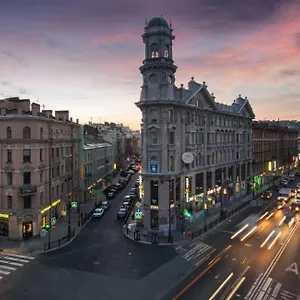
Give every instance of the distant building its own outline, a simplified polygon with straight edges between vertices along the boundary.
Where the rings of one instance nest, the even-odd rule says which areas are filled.
[[[297,129],[287,127],[280,123],[269,121],[256,121],[252,123],[253,137],[253,174],[255,178],[255,182],[257,187],[265,183],[273,180],[276,176],[280,175],[289,170],[291,170],[297,166],[298,158],[297,138],[298,134]]]
[[[230,204],[232,200],[237,200],[249,192],[247,188],[247,181],[251,178],[252,146],[252,120],[255,116],[249,101],[240,96],[229,105],[217,102],[213,93],[209,92],[205,82],[197,83],[192,76],[187,88],[175,86],[175,73],[177,68],[173,60],[173,28],[161,17],[157,17],[150,20],[146,25],[142,36],[145,47],[145,57],[140,69],[143,79],[140,101],[136,103],[142,113],[142,154],[143,200],[144,216],[143,220],[146,230],[158,230],[168,234],[168,230],[188,228],[182,215],[190,211],[188,222],[192,222],[203,215],[204,210],[220,207],[220,212],[223,204]]]
[[[101,189],[106,183],[110,181],[115,170],[116,166],[114,158],[114,152],[113,145],[108,143],[92,144],[94,143],[85,143],[84,146],[84,198],[85,200],[89,199],[98,194],[97,190]]]
[[[0,101],[0,149],[1,153],[0,168],[1,181],[0,188],[0,235],[15,239],[21,239],[39,235],[41,229],[47,224],[53,223],[59,217],[66,214],[67,205],[70,200],[79,202],[79,169],[78,158],[80,135],[80,125],[69,117],[69,111],[55,111],[54,116],[51,109],[40,111],[40,105],[35,103],[30,104],[30,100],[26,99],[22,100],[18,98],[7,98]]]

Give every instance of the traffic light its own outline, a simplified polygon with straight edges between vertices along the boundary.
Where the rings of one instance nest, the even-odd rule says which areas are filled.
[[[48,232],[49,232],[51,228],[49,224],[46,224],[44,227],[44,229]]]

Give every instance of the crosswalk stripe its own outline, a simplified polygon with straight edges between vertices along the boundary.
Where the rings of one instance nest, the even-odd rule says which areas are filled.
[[[30,261],[28,260],[20,259],[8,256],[4,256],[3,258],[14,261],[19,261],[20,262],[27,263]]]
[[[2,260],[0,258],[0,263],[3,263],[15,266],[22,267],[23,265],[24,264],[13,262]]]
[[[193,259],[195,259],[202,255],[203,254],[210,249],[212,248],[209,246],[207,247],[206,247],[202,249],[201,250],[201,251],[195,253],[188,258],[186,259],[189,261]]]
[[[184,258],[189,261],[198,257],[207,251],[212,248],[212,247],[204,243],[202,243],[193,248],[184,255],[183,254],[183,258]]]
[[[3,277],[0,276],[0,281]]]
[[[26,256],[10,253],[5,253],[6,256],[10,256],[23,259],[27,259],[32,260],[36,258],[31,256]]]
[[[1,268],[4,269],[14,271],[18,269],[16,268],[10,267],[8,266],[0,265],[0,270]]]
[[[11,272],[5,271],[0,270],[0,274],[9,275],[10,273]]]

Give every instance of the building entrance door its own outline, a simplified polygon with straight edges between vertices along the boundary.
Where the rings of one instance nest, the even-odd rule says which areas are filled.
[[[23,238],[28,238],[33,236],[33,222],[31,221],[25,221],[27,222],[23,222],[22,229]]]

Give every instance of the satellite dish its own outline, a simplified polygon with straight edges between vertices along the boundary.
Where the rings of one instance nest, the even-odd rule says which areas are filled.
[[[194,158],[194,157],[193,153],[190,152],[186,152],[182,154],[182,161],[187,164],[189,164],[193,162]]]

